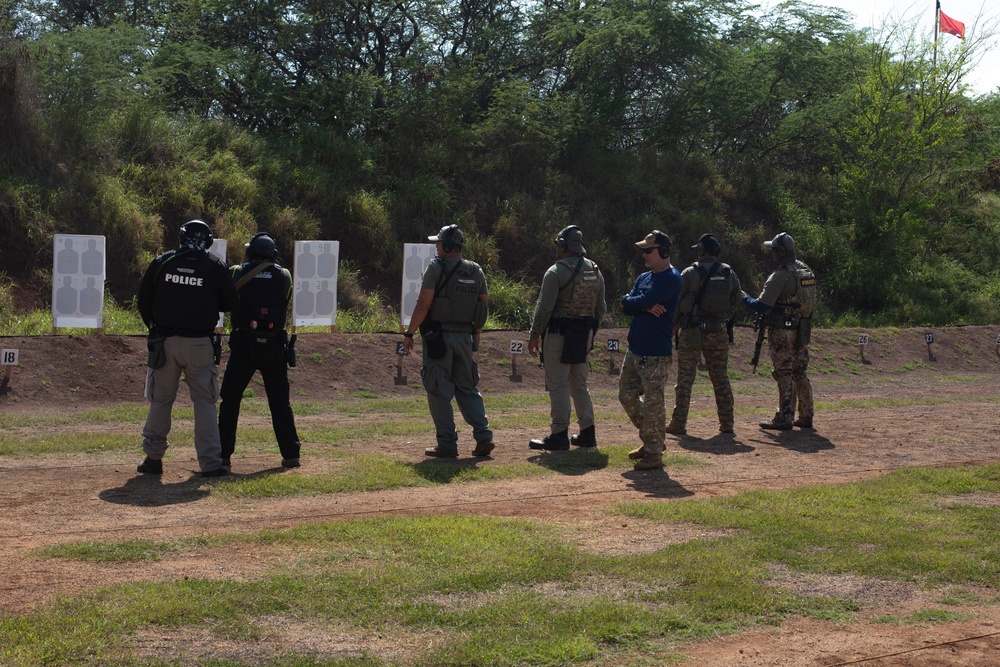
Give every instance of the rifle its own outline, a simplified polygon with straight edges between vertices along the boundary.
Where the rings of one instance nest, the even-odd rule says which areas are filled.
[[[764,320],[766,315],[762,313],[757,315],[754,321],[754,330],[758,334],[756,339],[754,355],[750,362],[752,366],[752,373],[755,374],[759,361],[760,355],[766,332]]]

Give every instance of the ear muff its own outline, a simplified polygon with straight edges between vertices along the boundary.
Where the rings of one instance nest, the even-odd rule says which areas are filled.
[[[778,257],[783,257],[787,255],[788,251],[786,240],[788,235],[782,232],[775,237],[774,243],[771,248],[772,252]]]
[[[450,233],[445,236],[440,236],[440,241],[443,249],[445,253],[449,253],[453,251],[455,247],[455,244],[452,236]]]
[[[571,234],[578,236],[582,239],[582,233],[579,227],[575,225],[571,225],[562,229],[557,236],[555,240],[558,248],[564,251],[568,249],[568,242],[569,244],[568,236]]]
[[[658,230],[653,230],[652,234],[655,236],[658,244],[658,253],[661,258],[666,258],[670,255],[672,247],[672,242],[666,234]]]

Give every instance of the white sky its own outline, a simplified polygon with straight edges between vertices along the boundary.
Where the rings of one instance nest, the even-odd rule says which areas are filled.
[[[998,41],[998,29],[1000,25],[1000,4],[995,0],[941,0],[941,9],[948,17],[966,24],[966,41],[977,46],[973,60],[980,60],[972,68],[964,81],[971,86],[973,94],[984,95],[993,92],[1000,86],[1000,45]],[[935,0],[922,0],[895,2],[891,0],[810,0],[811,4],[842,9],[853,15],[858,28],[874,27],[877,33],[881,26],[919,21],[918,25],[927,32],[928,39],[933,35],[934,25]],[[960,43],[957,37],[943,33],[939,39],[940,48],[947,48]]]

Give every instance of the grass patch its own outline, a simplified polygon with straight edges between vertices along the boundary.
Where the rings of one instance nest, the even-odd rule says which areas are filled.
[[[756,492],[705,502],[685,502],[668,504],[628,503],[617,506],[618,513],[668,522],[694,522],[722,529],[743,531],[747,547],[754,559],[782,563],[793,569],[810,572],[850,572],[870,576],[939,583],[1000,585],[1000,552],[994,546],[1000,538],[999,508],[956,504],[943,511],[935,506],[934,499],[941,494],[1000,493],[1000,466],[967,469],[907,469],[853,485],[804,488],[778,492]]]
[[[413,518],[399,517],[306,524],[292,528],[160,543],[136,540],[118,545],[84,544],[55,546],[41,555],[101,562],[170,558],[186,549],[244,545],[291,554],[249,582],[186,580],[118,585],[74,598],[61,598],[23,616],[0,616],[0,663],[14,667],[43,664],[162,664],[183,650],[185,636],[225,638],[234,654],[214,654],[208,664],[245,665],[242,656],[257,649],[267,619],[292,617],[297,623],[359,636],[373,633],[410,638],[396,644],[397,653],[388,657],[319,655],[307,644],[274,657],[273,665],[389,664],[516,666],[664,663],[679,659],[677,643],[779,622],[791,614],[848,622],[859,606],[851,600],[795,595],[769,582],[771,564],[783,563],[791,573],[843,573],[933,584],[945,581],[948,598],[974,601],[966,586],[1000,587],[998,508],[975,501],[985,494],[1000,494],[1000,465],[977,468],[905,470],[855,484],[748,493],[719,499],[618,504],[615,512],[651,522],[692,522],[733,531],[728,537],[672,544],[654,553],[601,556],[576,547],[549,526],[533,522],[458,516]],[[932,608],[899,616],[883,615],[877,622],[919,624],[954,622],[969,616],[953,609]],[[135,636],[166,637],[157,656],[136,653]],[[609,462],[624,453],[610,452]]]
[[[66,543],[35,550],[35,556],[97,562],[145,562],[158,561],[169,555],[177,553],[180,549],[179,544],[144,540],[134,540],[114,543],[90,542]]]

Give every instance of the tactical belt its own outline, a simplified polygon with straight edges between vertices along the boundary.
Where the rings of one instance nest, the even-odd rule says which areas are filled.
[[[596,321],[595,318],[589,316],[581,318],[571,317],[554,318],[550,319],[547,329],[549,333],[556,333],[563,334],[567,326],[593,327]]]

